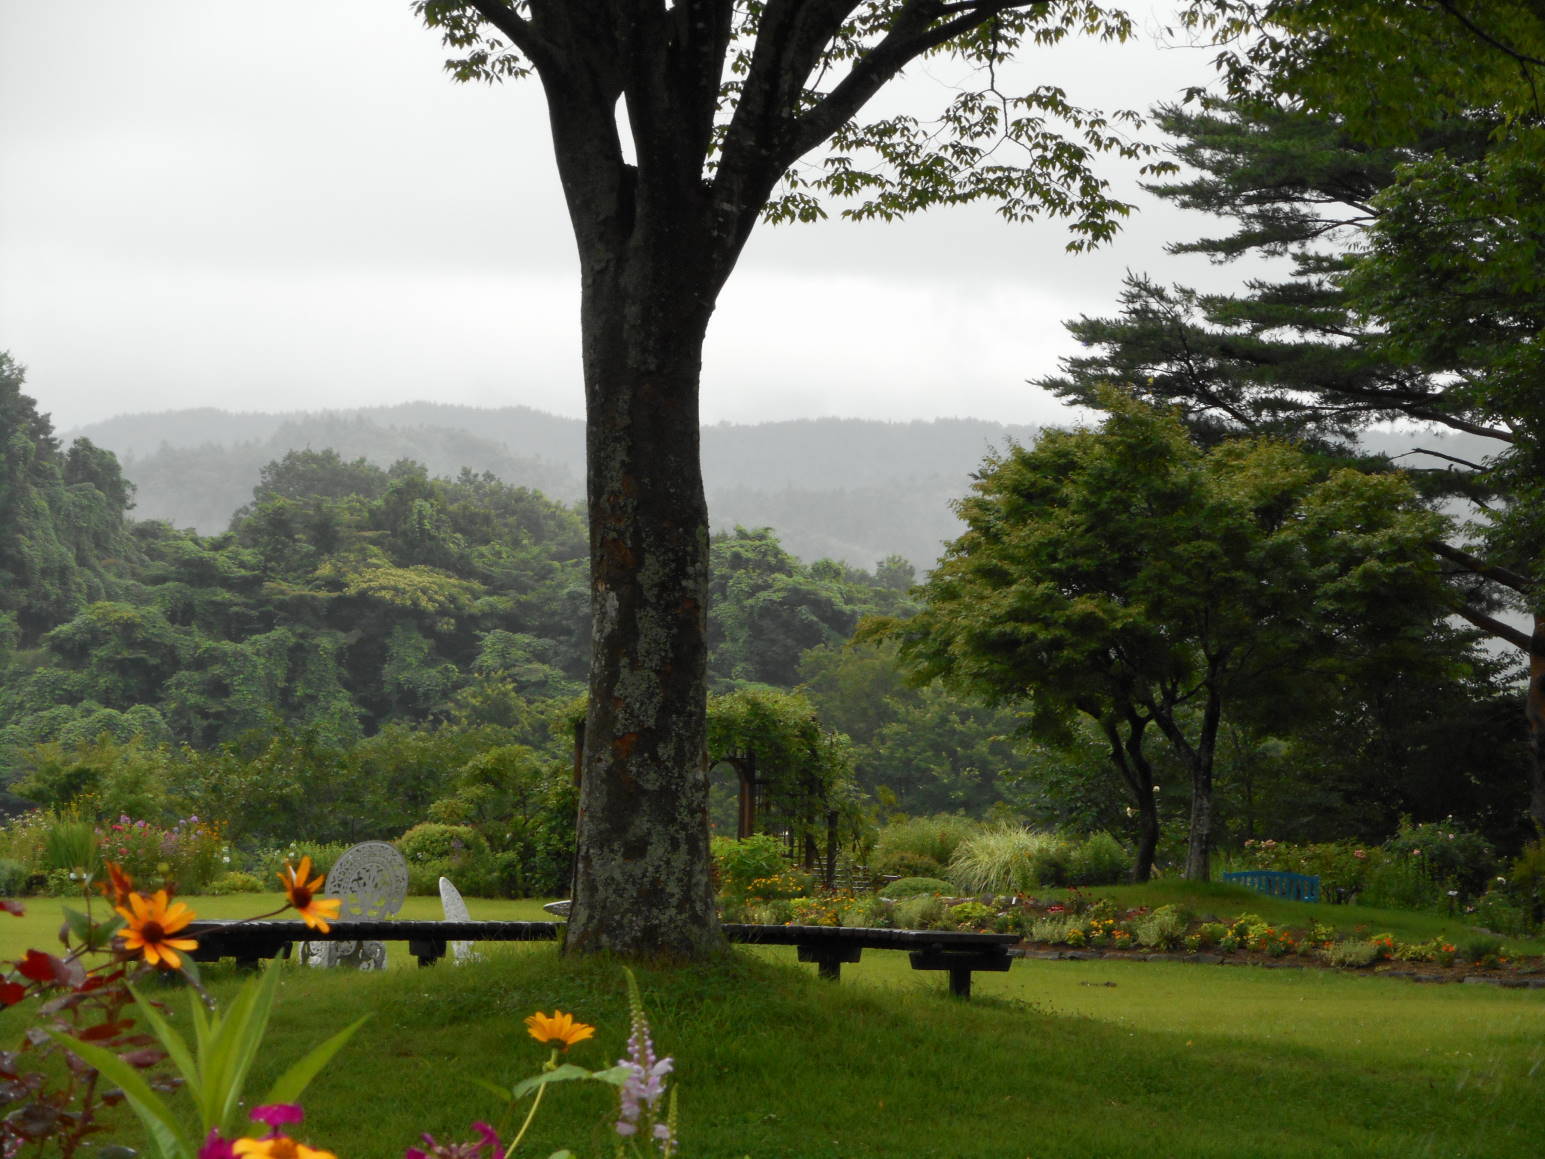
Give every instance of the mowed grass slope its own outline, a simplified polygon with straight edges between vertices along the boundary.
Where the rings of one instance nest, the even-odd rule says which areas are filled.
[[[638,971],[661,1051],[675,1056],[685,1158],[909,1156],[961,1159],[1033,1156],[1533,1156],[1545,1146],[1545,993],[1463,985],[1432,986],[1339,972],[1111,961],[1017,962],[1008,974],[978,975],[971,1003],[948,999],[941,975],[913,973],[904,953],[870,951],[834,985],[821,982],[785,948],[756,948],[699,969]],[[367,1012],[372,1018],[308,1093],[305,1137],[347,1159],[395,1159],[427,1129],[442,1138],[469,1138],[473,1119],[490,1119],[509,1137],[512,1119],[473,1078],[507,1085],[538,1070],[547,1053],[527,1036],[521,1020],[532,1011],[562,1009],[598,1026],[597,1038],[574,1047],[572,1060],[591,1067],[611,1065],[624,1051],[628,1014],[621,966],[608,961],[566,961],[549,944],[489,947],[481,963],[365,974],[287,967],[270,1036],[250,1089],[255,1096],[280,1069],[335,1029]],[[611,1093],[569,1084],[552,1088],[521,1154],[544,1157],[564,1145],[587,1157],[610,1155]],[[472,900],[474,917],[538,917],[534,903],[486,903]],[[228,1000],[241,978],[226,965],[205,972],[215,994]],[[211,917],[231,901],[230,917],[259,910],[246,898],[199,905]],[[185,1023],[185,996],[169,988],[158,991]],[[20,1023],[13,1010],[0,1028],[13,1041]]]

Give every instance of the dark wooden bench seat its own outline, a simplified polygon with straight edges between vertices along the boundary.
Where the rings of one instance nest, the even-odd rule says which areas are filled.
[[[431,965],[446,954],[448,942],[557,941],[564,923],[504,921],[362,920],[335,923],[326,935],[310,929],[301,920],[243,921],[200,920],[191,924],[185,933],[200,941],[192,955],[198,962],[232,958],[244,963],[291,954],[293,943],[308,941],[404,941],[421,966]],[[1004,972],[1011,966],[1009,948],[1019,940],[1017,935],[960,932],[787,925],[755,925],[727,923],[722,927],[728,941],[744,944],[796,946],[799,961],[817,964],[820,977],[837,980],[842,964],[858,962],[863,949],[908,949],[913,970],[949,972],[951,994],[969,998],[973,971]]]

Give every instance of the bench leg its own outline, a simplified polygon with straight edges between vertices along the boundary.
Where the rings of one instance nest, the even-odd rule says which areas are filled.
[[[957,967],[949,971],[951,995],[956,998],[969,999],[971,995],[972,971],[969,967]]]
[[[802,945],[797,947],[797,957],[800,962],[818,964],[818,977],[831,981],[839,981],[841,965],[845,963],[857,963],[860,959],[861,947],[826,946],[810,946]]]

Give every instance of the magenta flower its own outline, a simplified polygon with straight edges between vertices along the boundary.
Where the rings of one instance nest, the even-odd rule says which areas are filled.
[[[224,1139],[217,1130],[212,1129],[197,1153],[196,1159],[236,1159],[232,1141]]]
[[[482,1136],[481,1141],[460,1143],[439,1143],[427,1132],[421,1136],[429,1150],[412,1147],[406,1148],[403,1159],[479,1159],[484,1149],[489,1150],[491,1158],[499,1156],[504,1149],[495,1131],[486,1123],[480,1121],[472,1123],[472,1129]]]
[[[248,1113],[251,1121],[263,1123],[270,1128],[270,1137],[277,1137],[282,1134],[280,1127],[300,1122],[304,1119],[303,1108],[298,1104],[271,1104],[255,1107]]]

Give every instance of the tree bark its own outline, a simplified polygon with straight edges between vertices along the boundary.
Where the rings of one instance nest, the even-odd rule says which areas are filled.
[[[1096,717],[1106,735],[1110,748],[1111,759],[1130,791],[1137,806],[1138,842],[1133,862],[1132,879],[1134,883],[1145,883],[1151,879],[1159,836],[1159,825],[1152,770],[1143,748],[1143,733],[1150,721],[1129,708],[1124,713],[1128,734],[1123,738],[1117,721],[1111,716]]]
[[[565,939],[566,952],[612,951],[627,956],[681,961],[704,958],[723,947],[710,888],[705,690],[709,559],[707,511],[700,470],[698,393],[702,347],[715,288],[703,286],[702,272],[671,253],[670,229],[655,234],[656,243],[584,263],[582,326],[587,402],[587,487],[592,580],[593,648],[580,796],[574,901]]]
[[[1537,832],[1545,840],[1545,616],[1536,613],[1530,645],[1529,668],[1529,683],[1526,707],[1529,736],[1530,772],[1530,813]]]
[[[1200,730],[1194,746],[1185,736],[1168,705],[1149,705],[1152,716],[1176,752],[1190,769],[1192,783],[1187,854],[1183,875],[1187,880],[1204,881],[1209,879],[1214,807],[1213,782],[1217,739],[1222,718],[1222,700],[1213,678],[1219,662],[1216,658],[1209,662],[1210,676],[1206,684],[1206,698]]]

